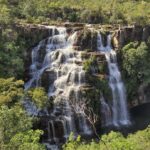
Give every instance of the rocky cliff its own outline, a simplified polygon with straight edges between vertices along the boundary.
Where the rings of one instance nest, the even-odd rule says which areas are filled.
[[[72,130],[75,134],[80,134],[85,137],[92,136],[95,130],[99,131],[100,127],[105,128],[111,128],[126,127],[130,125],[130,119],[128,112],[126,101],[126,95],[124,85],[122,78],[127,81],[122,68],[123,58],[122,48],[130,42],[138,41],[139,43],[148,41],[150,27],[128,26],[129,27],[109,26],[79,24],[71,24],[67,23],[59,26],[47,26],[35,25],[18,26],[17,29],[20,35],[25,39],[27,47],[25,58],[25,89],[29,89],[33,87],[37,87],[41,86],[45,88],[50,100],[51,106],[47,108],[47,112],[43,111],[37,112],[36,115],[40,116],[41,120],[38,126],[45,131],[44,134],[43,139],[51,143],[64,142]],[[136,93],[133,97],[127,93],[128,108],[133,108],[144,103],[149,103],[149,94],[150,92],[147,84],[139,84]]]
[[[107,81],[108,71],[105,58],[103,54],[101,54],[97,53],[97,47],[96,42],[97,38],[97,34],[96,30],[100,29],[103,36],[101,37],[105,45],[107,38],[106,36],[110,33],[112,34],[112,44],[113,48],[119,52],[119,51],[122,47],[130,42],[137,41],[143,41],[147,42],[148,38],[150,35],[150,26],[144,26],[146,27],[138,26],[125,26],[121,27],[116,25],[117,26],[107,26],[97,25],[75,24],[66,23],[61,25],[66,27],[68,33],[71,33],[75,31],[78,31],[78,37],[76,43],[74,44],[74,48],[78,51],[83,51],[82,56],[84,61],[83,62],[87,70],[88,73],[89,71],[89,76],[87,76],[87,82],[88,84],[96,89],[98,88],[96,83],[99,81],[101,82],[100,85],[103,85],[102,91],[104,92],[107,98],[107,99],[111,97],[111,93],[109,90]],[[31,63],[31,55],[32,47],[37,44],[40,40],[45,39],[45,43],[47,41],[47,37],[51,36],[52,34],[52,28],[51,30],[48,26],[38,25],[34,25],[26,24],[24,25],[20,25],[16,26],[16,28],[19,33],[27,42],[27,49],[25,57],[25,81],[29,80],[29,66]],[[129,106],[132,107],[145,103],[149,102],[149,98],[148,97],[149,93],[148,86],[150,85],[141,85],[139,88],[137,97],[135,100],[135,98],[129,101]],[[47,81],[45,80],[47,77],[46,73],[44,73],[42,79],[43,84],[41,85],[47,86]],[[45,50],[41,51],[41,60],[44,55],[44,51]],[[90,72],[92,69],[92,72],[94,68],[95,72],[95,73],[91,74]],[[88,64],[88,61],[91,61],[90,64]],[[92,61],[91,58],[95,58]],[[121,61],[120,59],[117,60]]]

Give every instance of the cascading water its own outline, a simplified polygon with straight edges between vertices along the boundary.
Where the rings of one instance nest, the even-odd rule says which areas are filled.
[[[111,110],[109,106],[105,100],[103,96],[101,96],[100,101],[101,107],[102,121],[102,126],[106,127],[111,125],[111,120],[112,122],[111,118],[112,118],[111,114]]]
[[[32,63],[30,69],[31,78],[25,85],[25,89],[27,90],[32,87],[40,86],[41,82],[40,81],[44,72],[48,72],[49,76],[47,80],[49,83],[48,97],[53,97],[54,101],[54,107],[53,111],[50,115],[49,113],[50,119],[48,123],[49,141],[52,141],[56,143],[60,140],[57,134],[55,124],[59,123],[59,125],[61,124],[64,133],[62,138],[67,138],[71,132],[75,132],[75,136],[79,132],[86,135],[92,133],[92,131],[83,112],[79,110],[78,112],[72,111],[75,110],[76,105],[80,100],[80,87],[85,84],[85,72],[83,69],[81,56],[81,52],[75,51],[73,46],[76,39],[77,31],[70,35],[67,35],[66,28],[62,27],[52,27],[52,36],[48,38],[47,42],[45,46],[45,56],[42,62],[39,59],[41,48],[45,42],[44,40],[39,43],[39,45],[32,50]],[[79,125],[80,131],[77,131],[75,120],[75,113],[78,113],[80,117],[77,119],[83,122],[78,121]],[[53,77],[50,82],[49,81],[51,77]]]
[[[113,97],[112,102],[112,106],[107,107],[109,106],[108,105],[104,100],[104,98],[101,102],[101,104],[105,106],[107,109],[106,110],[107,112],[109,108],[110,107],[112,110],[112,117],[111,124],[116,127],[124,125],[128,125],[130,124],[130,120],[127,108],[126,95],[125,88],[123,82],[121,78],[121,74],[118,67],[117,63],[116,52],[112,49],[111,44],[111,35],[108,35],[107,38],[107,45],[105,46],[103,45],[102,38],[102,37],[99,31],[97,37],[97,49],[102,53],[104,53],[107,61],[109,72],[109,85],[112,91],[112,95]],[[110,119],[107,118],[105,124],[106,125],[110,124]],[[109,114],[107,113],[109,112],[105,113],[103,114],[105,115]],[[105,118],[107,117],[106,115]]]
[[[30,72],[31,78],[25,85],[25,89],[27,90],[32,87],[42,86],[42,79],[44,74],[46,73],[46,80],[48,85],[47,89],[49,98],[53,101],[53,110],[50,112],[47,110],[44,111],[49,118],[47,122],[48,142],[46,141],[46,146],[49,143],[59,143],[61,139],[66,140],[72,131],[75,135],[79,134],[86,135],[92,135],[92,130],[87,119],[84,108],[87,106],[84,104],[85,98],[82,97],[81,90],[86,84],[85,77],[85,73],[82,61],[81,52],[74,49],[74,45],[76,42],[77,32],[71,33],[68,34],[65,27],[49,27],[51,31],[51,36],[47,39],[41,41],[32,51],[32,63],[30,67]],[[116,52],[112,50],[111,43],[111,35],[107,35],[107,44],[108,45],[104,46],[100,32],[98,32],[97,41],[97,49],[102,53],[104,53],[107,61],[109,72],[109,85],[112,91],[112,95],[113,97],[112,102],[106,103],[109,101],[104,99],[104,97],[100,97],[101,108],[101,112],[103,116],[103,126],[110,126],[112,125],[117,127],[130,124],[130,120],[127,109],[126,97],[124,85],[122,81],[120,72],[117,63]],[[34,104],[30,101],[26,101],[24,105],[25,105],[27,111],[32,115],[39,115],[40,110],[38,110]],[[52,146],[48,145],[52,149],[56,149]]]

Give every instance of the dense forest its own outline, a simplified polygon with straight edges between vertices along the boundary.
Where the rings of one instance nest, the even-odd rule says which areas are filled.
[[[56,0],[58,1],[52,0],[54,1],[46,0],[42,1],[40,0],[38,1],[34,0],[30,1],[26,0],[19,0],[21,1],[14,0],[13,2],[8,0],[1,0],[1,17],[0,15],[1,24],[5,24],[17,22],[40,23],[47,23],[52,24],[53,22],[58,23],[62,21],[80,22],[91,23],[100,23],[104,24],[108,23],[115,24],[121,23],[119,24],[130,24],[134,23],[139,24],[147,24],[150,22],[149,17],[149,0],[114,0],[99,0],[101,1],[95,0],[82,0],[78,1],[72,0],[66,0],[62,1]]]
[[[29,100],[35,104],[38,109],[43,109],[46,107],[52,107],[52,103],[47,95],[46,89],[42,87],[35,87],[28,90],[24,90],[25,74],[25,70],[26,50],[34,46],[41,40],[39,35],[37,38],[35,43],[34,42],[22,35],[17,27],[20,26],[24,27],[28,24],[53,25],[59,25],[65,22],[91,24],[112,25],[125,26],[132,25],[143,26],[141,27],[149,26],[150,22],[150,0],[0,0],[0,150],[25,150],[29,149],[36,150],[43,150],[47,148],[42,142],[42,136],[45,132],[37,127],[40,121],[40,117],[29,115],[24,108],[24,100]],[[126,84],[128,101],[135,98],[137,94],[138,88],[141,84],[146,87],[150,87],[150,69],[149,65],[150,61],[150,37],[145,41],[140,42],[138,41],[133,41],[128,43],[119,49],[118,53],[121,71],[124,80]],[[97,136],[99,137],[88,142],[80,137],[80,135],[74,138],[74,133],[71,133],[66,143],[62,146],[64,150],[112,150],[146,150],[150,149],[150,126],[141,131],[137,131],[136,133],[129,134],[125,136],[118,132],[111,131],[110,133]],[[87,74],[91,74],[90,70],[92,65],[97,66],[93,57],[84,62],[84,68]],[[106,82],[105,84],[101,78],[100,84],[104,85],[102,91],[107,94]],[[100,68],[104,71],[106,69]]]

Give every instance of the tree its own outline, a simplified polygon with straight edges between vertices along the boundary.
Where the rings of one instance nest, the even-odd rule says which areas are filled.
[[[0,68],[1,72],[0,73],[0,77],[8,78],[9,77],[14,77],[18,79],[22,78],[24,69],[23,67],[24,67],[23,57],[24,53],[24,41],[23,43],[21,39],[19,39],[17,32],[10,28],[12,27],[5,29],[6,28],[2,28],[2,34],[0,38],[1,38],[0,43],[0,50],[1,48],[0,55]]]
[[[37,107],[41,109],[47,106],[48,102],[48,97],[44,89],[45,88],[39,87],[37,88],[31,89],[31,90],[27,92],[27,94],[36,105]]]
[[[7,104],[7,105],[14,104],[17,102],[18,102],[22,99],[23,95],[23,86],[24,82],[21,80],[17,80],[17,82],[14,78],[10,78],[6,79],[0,78],[0,105]]]
[[[150,83],[150,69],[149,65],[150,61],[150,56],[149,49],[145,42],[140,42],[142,43],[136,42],[131,42],[122,49],[122,52],[123,74],[126,80],[127,86],[127,90],[130,97],[130,98],[134,98],[133,97],[137,91],[137,89],[141,84],[146,85]],[[132,77],[132,81],[131,79]]]
[[[18,105],[19,106],[15,106],[9,109],[7,106],[1,106],[0,109],[0,134],[1,132],[0,137],[0,142],[5,144],[9,143],[10,139],[16,134],[20,132],[25,132],[27,130],[31,129],[32,125],[32,118],[28,116],[24,110]]]
[[[33,124],[34,118],[30,117],[24,109],[21,102],[24,96],[23,87],[24,82],[20,80],[15,80],[14,78],[10,78],[6,79],[0,78],[0,149],[3,150],[12,150],[10,149],[17,150],[26,150],[31,148],[34,150],[43,150],[45,149],[43,145],[39,143],[40,137],[43,133],[41,130],[33,130],[31,129]]]
[[[0,12],[0,26],[3,26],[10,23],[11,22],[10,11],[9,7],[8,6],[6,1],[4,0],[0,0],[0,9],[1,7]]]
[[[29,131],[17,133],[16,135],[11,138],[10,142],[7,146],[6,145],[7,149],[14,150],[26,150],[30,149],[35,150],[45,150],[45,146],[39,143],[40,139],[40,136],[44,133],[40,130],[27,130]]]
[[[95,142],[94,140],[90,142],[86,143],[82,142],[79,137],[76,139],[75,140],[72,136],[72,133],[71,135],[67,142],[63,147],[64,150],[149,150],[150,148],[150,127],[147,127],[146,129],[142,131],[138,131],[137,133],[131,134],[126,137],[124,137],[121,133],[112,131],[108,134],[103,135],[100,140],[99,142]]]

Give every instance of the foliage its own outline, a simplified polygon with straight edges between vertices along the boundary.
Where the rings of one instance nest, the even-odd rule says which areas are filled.
[[[33,118],[29,117],[23,108],[21,102],[24,96],[23,87],[23,81],[14,79],[23,79],[24,63],[23,59],[24,53],[24,49],[28,47],[31,43],[30,39],[26,40],[25,37],[20,37],[19,33],[15,31],[15,22],[45,23],[52,23],[52,21],[59,21],[57,22],[66,21],[76,22],[97,23],[109,23],[113,24],[117,23],[126,24],[131,24],[135,23],[141,25],[150,24],[150,4],[149,0],[138,1],[120,0],[46,0],[0,0],[0,75],[0,150],[6,150],[15,149],[24,150],[30,149],[37,150],[41,150],[46,149],[39,142],[43,131],[36,130],[32,130]],[[131,43],[122,50],[123,56],[123,69],[125,70],[124,74],[127,81],[128,91],[129,95],[133,95],[139,84],[144,83],[150,83],[150,73],[149,66],[150,59],[147,44],[143,43]],[[82,143],[79,136],[77,140],[73,140],[73,135],[69,139],[68,143],[63,148],[68,150],[79,149],[87,149],[91,150],[102,149],[108,149],[113,150],[118,149],[133,149],[138,150],[145,149],[145,150],[150,148],[149,142],[150,136],[149,128],[133,135],[129,135],[127,139],[123,137],[120,133],[115,133],[113,132],[108,135],[103,135],[102,140],[104,143],[100,141],[99,143],[93,141],[88,144]],[[100,89],[86,95],[99,100],[99,95],[101,91],[104,95],[109,95],[108,82],[103,78],[91,77],[90,73],[95,72],[103,73],[105,68],[104,66],[99,66],[93,57],[84,63],[84,68],[89,75],[88,81],[92,83],[93,89]],[[36,88],[28,92],[28,95],[39,108],[44,108],[48,103],[48,98],[45,92],[42,88]],[[89,35],[88,31],[85,36],[85,40]],[[94,100],[92,105],[98,105]],[[148,45],[150,43],[148,39]],[[86,45],[89,42],[85,42]]]
[[[18,19],[23,19],[27,21],[28,22],[37,22],[37,20],[43,22],[54,20],[60,21],[67,21],[67,20],[75,22],[79,21],[89,23],[122,23],[124,24],[129,23],[146,24],[150,23],[149,14],[150,16],[150,11],[149,9],[150,5],[149,1],[144,0],[140,1],[131,0],[133,1],[125,0],[90,0],[43,0],[25,0],[13,1],[13,2],[9,0],[1,0],[0,3],[1,8],[0,12],[0,22],[5,24],[9,22],[9,20]]]
[[[122,60],[123,66],[122,66],[124,71],[123,73],[126,80],[128,93],[131,98],[135,93],[137,91],[137,87],[141,84],[146,84],[150,83],[150,70],[149,66],[150,60],[150,56],[149,49],[145,42],[138,43],[139,42],[132,42],[128,44],[122,49]]]
[[[44,89],[45,88],[39,87],[34,89],[33,89],[29,91],[28,92],[29,97],[31,97],[32,101],[36,104],[38,108],[43,108],[47,106],[48,102],[48,98],[47,94]]]
[[[123,65],[125,69],[129,75],[133,76],[137,75],[137,78],[141,81],[145,81],[148,77],[149,79],[149,72],[146,71],[149,71],[148,66],[148,62],[150,62],[149,56],[150,56],[148,47],[147,46],[145,43],[146,42],[142,42],[139,46],[138,43],[131,43],[124,47],[123,50],[123,54],[124,60],[122,61],[124,61]]]
[[[102,62],[99,64],[95,56],[92,56],[84,62],[84,69],[86,72],[86,80],[87,80],[86,82],[93,86],[95,90],[96,89],[98,89],[98,93],[97,90],[93,91],[95,92],[93,94],[91,90],[90,93],[87,93],[87,96],[91,97],[92,101],[93,100],[93,96],[91,96],[95,94],[95,97],[99,96],[98,97],[98,99],[96,99],[97,102],[100,96],[100,93],[99,92],[103,93],[105,98],[109,100],[110,100],[112,95],[111,96],[111,91],[108,84],[108,81],[105,76],[106,72],[106,68],[107,68],[105,63]]]
[[[39,142],[40,140],[40,136],[44,133],[40,130],[29,130],[25,132],[21,132],[17,134],[11,139],[9,144],[7,145],[7,149],[11,149],[15,150],[19,149],[20,150],[25,150],[29,149],[38,150],[45,150],[45,146],[40,144]]]
[[[71,132],[67,142],[64,146],[63,144],[63,149],[68,150],[72,150],[76,149],[79,145],[81,140],[81,138],[79,135],[75,140],[74,136],[75,135]]]
[[[16,81],[15,80],[14,78],[10,78],[6,79],[0,78],[0,105],[7,104],[16,103],[14,102],[20,101],[23,95],[23,87],[22,89],[24,82],[20,80]]]
[[[2,32],[0,43],[0,50],[1,48],[0,55],[0,77],[6,77],[4,78],[13,77],[11,76],[18,78],[18,79],[22,78],[23,74],[23,69],[24,65],[23,60],[23,51],[24,45],[22,41],[18,39],[18,37],[17,32],[16,32],[10,28],[6,28],[8,29],[3,29]]]
[[[35,0],[24,0],[19,3],[19,8],[21,12],[22,15],[28,18],[30,17],[43,16],[44,16],[44,13],[45,15],[48,9],[47,5],[47,1],[43,2],[43,0],[37,0],[39,1]]]
[[[2,142],[6,143],[10,142],[9,141],[16,133],[23,132],[30,129],[32,126],[32,121],[31,119],[33,118],[28,117],[25,111],[19,106],[15,106],[9,109],[7,106],[1,106],[0,111],[0,130],[1,136],[0,138]]]
[[[91,58],[89,59],[84,62],[84,70],[88,73],[94,73],[96,68],[97,63],[96,58],[97,57],[91,56],[93,57],[89,57]]]
[[[3,150],[12,150],[10,149],[18,150],[16,149],[22,150],[26,150],[31,148],[35,150],[41,150],[46,149],[39,142],[40,136],[41,136],[43,132],[39,130],[33,130],[31,129],[33,125],[34,118],[28,116],[26,112],[22,106],[22,98],[24,97],[23,86],[23,81],[19,80],[16,81],[14,78],[10,78],[6,79],[0,78],[0,149]]]
[[[119,132],[115,132],[111,131],[108,135],[103,135],[100,140],[99,142],[91,141],[93,142],[88,143],[88,144],[81,141],[80,138],[77,138],[77,140],[74,140],[73,137],[70,141],[70,138],[68,141],[63,147],[64,150],[146,150],[150,149],[150,127],[148,127],[148,128],[142,131],[138,131],[138,132],[133,134],[129,134],[126,138],[120,133]]]
[[[10,10],[6,4],[7,3],[2,2],[2,0],[0,2],[0,8],[1,6],[0,13],[0,25],[3,25],[7,24],[11,21],[10,14]]]

